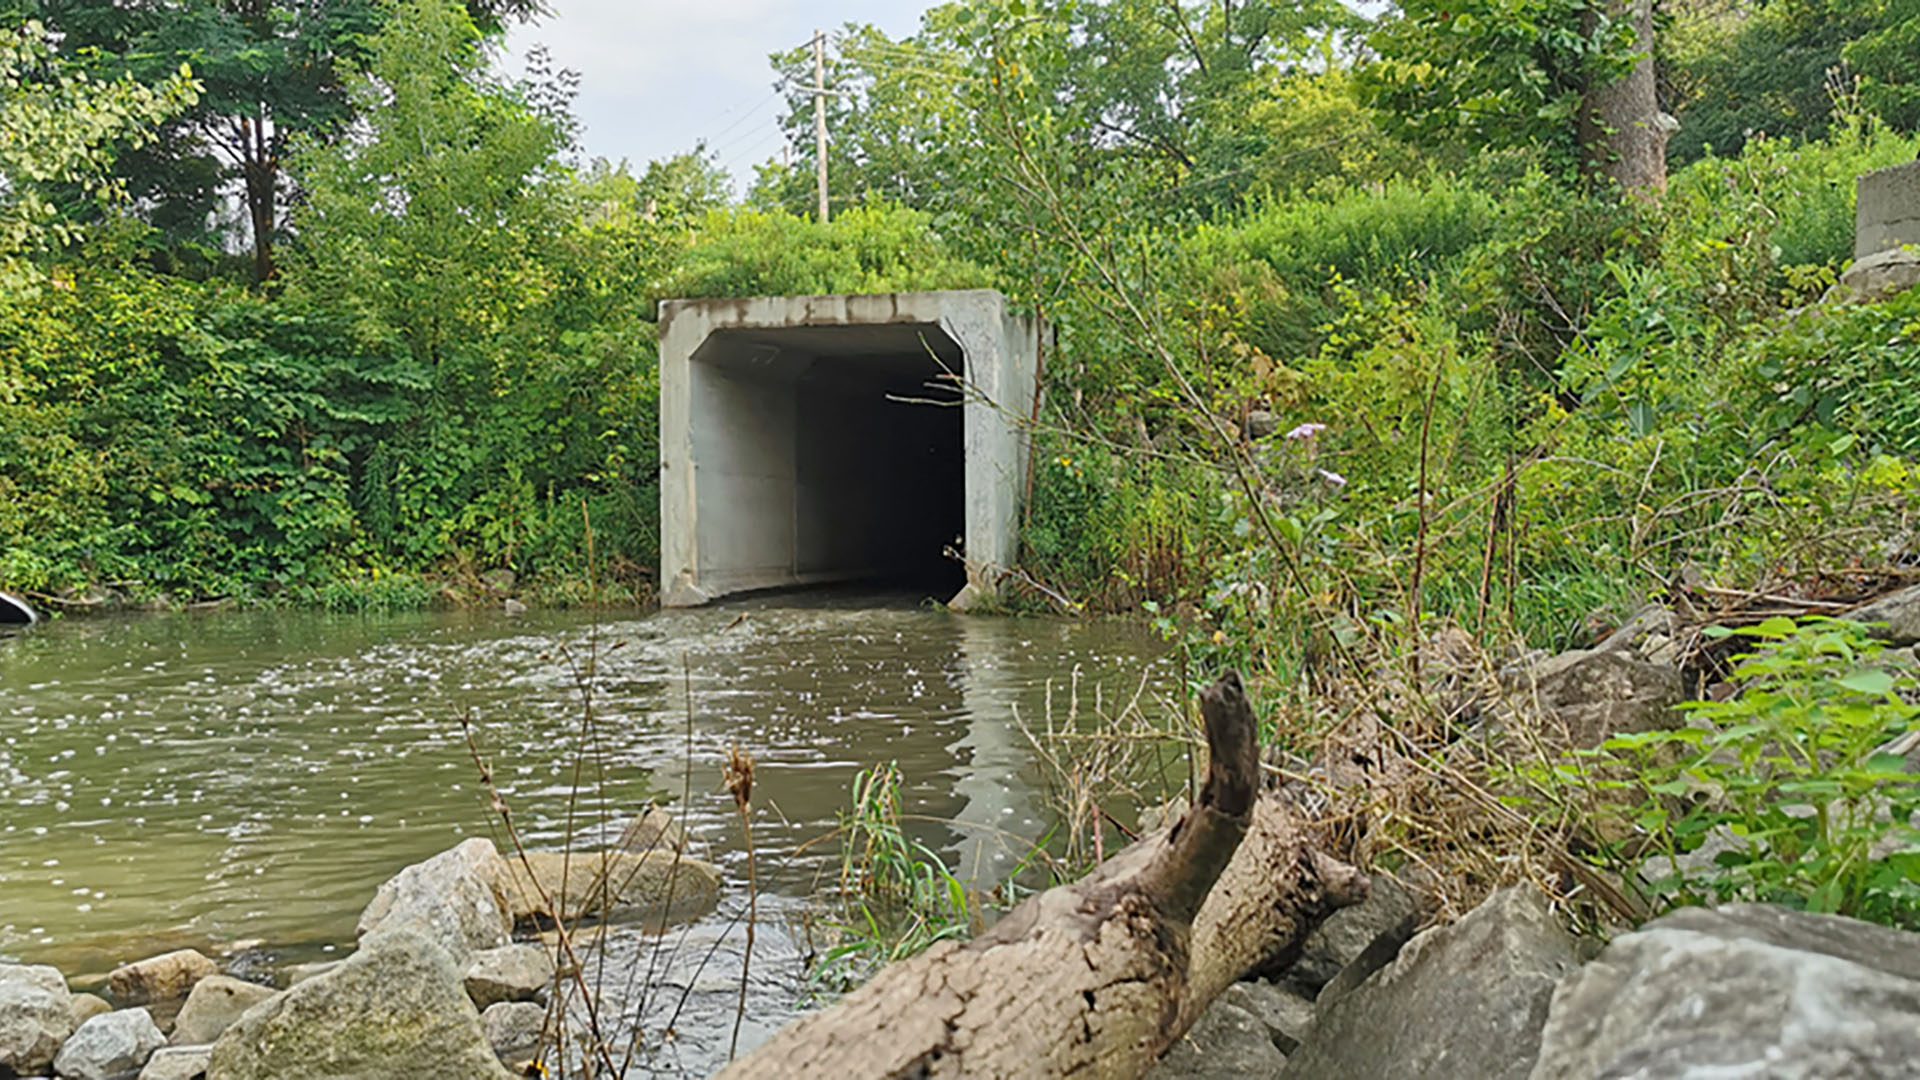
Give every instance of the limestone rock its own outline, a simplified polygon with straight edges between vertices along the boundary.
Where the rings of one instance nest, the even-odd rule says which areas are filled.
[[[1866,623],[1887,624],[1874,632],[1897,646],[1908,646],[1920,643],[1920,585],[1889,594],[1845,616],[1850,620]]]
[[[1242,1009],[1261,1021],[1282,1053],[1293,1053],[1314,1024],[1316,1003],[1291,989],[1262,981],[1247,981],[1234,984],[1219,999]]]
[[[1278,1076],[1288,1060],[1276,1047],[1265,1025],[1251,1013],[1225,1000],[1217,1000],[1182,1038],[1169,1048],[1158,1064],[1146,1074],[1150,1080],[1246,1080]]]
[[[1386,966],[1346,995],[1321,1006],[1315,1025],[1289,1060],[1284,1076],[1298,1078],[1365,1077],[1383,1080],[1418,1077],[1472,1077],[1478,1080],[1517,1080],[1528,1076],[1538,1055],[1540,1032],[1556,982],[1576,964],[1575,941],[1558,923],[1537,891],[1526,887],[1501,890],[1456,923],[1420,933]]]
[[[499,1002],[524,1002],[537,1000],[547,991],[553,981],[555,966],[545,947],[533,944],[514,944],[476,954],[465,975],[465,988],[477,1007],[484,1010]]]
[[[710,864],[661,852],[645,855],[611,852],[536,852],[507,861],[512,880],[508,890],[515,922],[552,923],[557,917],[570,921],[610,911],[617,918],[637,918],[649,926],[662,926],[703,915],[718,904],[720,871]]]
[[[1765,905],[1735,905],[1714,910],[1682,909],[1612,941],[1599,957],[1566,979],[1554,993],[1534,1080],[1640,1076],[1687,1077],[1750,1075],[1789,1080],[1911,1076],[1920,1058],[1920,936],[1836,916],[1813,915]]]
[[[138,1075],[138,1080],[202,1080],[207,1071],[211,1054],[211,1046],[178,1046],[163,1048],[156,1051]]]
[[[125,1075],[137,1073],[155,1052],[166,1045],[166,1039],[146,1008],[133,1008],[96,1016],[79,1027],[62,1046],[54,1062],[55,1073],[66,1080],[118,1080]]]
[[[1642,609],[1593,648],[1597,652],[1626,652],[1657,663],[1652,654],[1669,645],[1679,626],[1679,620],[1675,612],[1663,606],[1654,605]]]
[[[332,960],[292,965],[286,969],[283,980],[286,986],[290,987],[330,971],[339,966],[341,960]]]
[[[8,1071],[31,1076],[43,1071],[54,1059],[60,1047],[75,1028],[71,995],[64,977],[54,967],[0,964],[0,1075]]]
[[[457,963],[464,963],[472,953],[508,944],[511,926],[503,861],[490,841],[475,837],[420,864],[407,867],[381,885],[359,919],[358,934],[363,939],[382,927],[409,926],[421,932],[453,954]]]
[[[643,855],[654,852],[672,853],[677,852],[684,854],[688,847],[685,832],[666,810],[657,806],[650,806],[645,813],[627,826],[621,836],[617,847],[619,851]]]
[[[1671,728],[1678,723],[1673,708],[1686,697],[1683,678],[1675,668],[1653,664],[1619,650],[1575,650],[1549,659],[1527,670],[1516,679],[1519,691],[1535,695],[1545,715],[1544,739],[1562,749],[1584,749],[1596,747],[1613,735]]]
[[[528,1002],[503,1002],[490,1005],[481,1015],[480,1021],[485,1037],[498,1059],[510,1068],[516,1069],[533,1058],[541,1047],[548,1011],[545,1006]]]
[[[215,1042],[208,1074],[221,1080],[276,1080],[295,1076],[311,1080],[343,1080],[382,1077],[433,1077],[437,1080],[503,1080],[508,1076],[483,1036],[478,1013],[463,989],[460,969],[449,951],[420,930],[401,926],[372,935],[358,952],[335,969],[310,979],[245,1013]]]
[[[1418,903],[1406,887],[1391,875],[1373,875],[1367,899],[1360,904],[1338,910],[1313,931],[1302,946],[1299,958],[1281,974],[1285,981],[1311,995],[1319,992],[1383,935],[1398,935],[1398,940],[1374,968],[1392,958],[1417,927],[1419,916]]]
[[[194,988],[176,1019],[171,1041],[175,1045],[193,1045],[210,1044],[229,1026],[251,1007],[273,996],[276,990],[223,975],[214,975],[200,981]]]
[[[77,1028],[93,1017],[113,1011],[113,1006],[101,997],[90,993],[78,993],[71,997],[71,1012],[73,1019],[73,1028]]]
[[[1842,298],[1862,303],[1877,303],[1887,300],[1920,284],[1920,248],[1909,246],[1874,253],[1858,259],[1842,274],[1838,287],[1822,300]]]
[[[108,985],[114,1000],[126,1005],[149,1005],[183,1001],[196,983],[219,970],[215,962],[194,949],[181,949],[116,968],[109,976]]]

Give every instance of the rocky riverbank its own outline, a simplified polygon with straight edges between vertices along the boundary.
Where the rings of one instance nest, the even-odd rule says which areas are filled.
[[[103,995],[73,992],[64,974],[50,966],[0,965],[0,1077],[58,1077],[68,1080],[254,1080],[299,1077],[374,1077],[499,1078],[516,1075],[552,1048],[553,1033],[563,1029],[568,985],[579,977],[588,922],[617,921],[656,931],[710,912],[719,900],[719,869],[684,854],[685,839],[667,815],[656,810],[636,821],[612,851],[502,855],[489,840],[474,839],[402,871],[381,886],[359,919],[357,949],[345,959],[250,975],[273,983],[237,977],[197,950],[183,949],[125,965],[110,973]]]
[[[1367,902],[1336,913],[1313,934],[1291,966],[1230,988],[1159,1062],[1154,1080],[1464,1077],[1517,1080],[1732,1076],[1818,1078],[1920,1076],[1920,935],[1848,918],[1751,903],[1675,910],[1607,941],[1575,934],[1571,913],[1532,885],[1503,888],[1455,921],[1440,920],[1424,903],[1426,881],[1411,871],[1403,878],[1376,873]],[[1515,732],[1575,751],[1594,748],[1611,736],[1671,729],[1684,722],[1674,706],[1692,697],[1721,700],[1734,691],[1719,679],[1730,646],[1700,635],[1701,619],[1651,607],[1588,649],[1517,657],[1497,673],[1501,692],[1485,693],[1447,668],[1446,642],[1437,643],[1428,673],[1438,693],[1455,693],[1454,714],[1465,718],[1462,762],[1513,752]],[[1878,662],[1888,669],[1920,669],[1920,588],[1908,587],[1846,613],[1887,645]],[[1911,733],[1880,749],[1920,774],[1920,745]],[[1651,857],[1638,872],[1650,886],[1675,868]],[[1682,858],[1707,861],[1722,847]]]
[[[1403,938],[1407,894],[1387,879],[1366,905],[1339,913],[1308,945],[1300,966],[1275,980],[1240,983],[1219,999],[1151,1074],[1157,1080],[1473,1077],[1477,1080],[1578,1080],[1582,1078],[1739,1076],[1813,1078],[1920,1076],[1920,936],[1846,918],[1751,904],[1682,909],[1600,946],[1571,934],[1539,891],[1524,886],[1502,890],[1455,923]]]

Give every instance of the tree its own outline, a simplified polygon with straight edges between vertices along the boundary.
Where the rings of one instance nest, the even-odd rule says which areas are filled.
[[[895,42],[870,26],[849,26],[839,35],[828,65],[831,196],[846,204],[873,195],[938,212],[979,195],[982,185],[955,182],[993,169],[993,129],[1006,126],[1015,97],[1021,102],[1018,121],[1035,137],[1052,140],[1089,175],[1124,165],[1128,180],[1153,189],[1182,188],[1182,197],[1165,205],[1223,205],[1248,188],[1256,171],[1243,166],[1269,148],[1271,131],[1248,115],[1275,79],[1326,68],[1335,62],[1331,46],[1363,24],[1338,0],[1178,0],[1111,0],[1105,3],[1024,3],[1019,0],[962,0],[928,10],[919,33]],[[798,162],[770,175],[779,202],[799,211],[812,196],[812,49],[802,48],[773,57],[790,108],[784,122]]]
[[[72,238],[72,227],[59,221],[45,188],[70,183],[97,195],[114,193],[104,178],[116,141],[138,145],[151,137],[152,129],[194,101],[198,87],[185,65],[150,86],[126,77],[104,82],[89,77],[56,52],[53,37],[42,24],[30,21],[14,29],[0,29],[0,147],[0,289],[19,289],[32,277],[28,259]]]
[[[1862,77],[1866,105],[1891,125],[1906,131],[1920,130],[1920,0],[1875,0],[1863,5],[1874,28],[1845,47],[1844,58]]]
[[[342,75],[365,58],[365,43],[383,24],[392,8],[378,0],[159,0],[0,0],[0,16],[40,18],[61,35],[69,50],[86,52],[95,76],[150,81],[186,62],[193,66],[204,88],[197,102],[161,128],[153,139],[121,158],[117,174],[171,245],[219,248],[224,242],[217,220],[222,197],[230,192],[240,197],[254,281],[265,281],[275,274],[274,246],[282,238],[284,210],[293,194],[287,187],[284,164],[295,141],[331,141],[345,133],[355,114]],[[541,10],[538,0],[472,0],[466,10],[483,32],[498,32],[508,20],[531,17]]]
[[[569,141],[563,116],[534,107],[530,88],[499,82],[489,74],[483,32],[463,7],[445,0],[402,0],[367,46],[367,64],[345,81],[349,106],[361,121],[355,138],[308,144],[294,168],[307,196],[296,217],[301,233],[300,288],[314,295],[352,304],[403,334],[418,361],[435,366],[459,354],[465,341],[482,339],[523,300],[514,277],[526,264],[529,239],[554,218],[557,156]]]
[[[1400,132],[1425,141],[1470,140],[1486,146],[1539,148],[1588,179],[1609,178],[1632,191],[1665,186],[1665,148],[1673,123],[1660,112],[1655,92],[1653,0],[1406,0],[1368,39],[1378,58],[1363,70],[1367,93]]]

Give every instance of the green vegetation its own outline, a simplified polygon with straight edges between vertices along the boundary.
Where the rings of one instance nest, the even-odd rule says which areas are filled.
[[[841,852],[837,919],[825,928],[833,940],[815,959],[810,977],[825,987],[838,991],[860,983],[885,964],[917,953],[942,940],[963,939],[971,933],[977,914],[973,895],[947,868],[942,858],[908,835],[902,824],[900,805],[901,778],[897,764],[890,763],[856,774],[849,808],[841,814],[838,835]]]
[[[549,603],[649,596],[658,549],[654,300],[673,297],[995,286],[1053,325],[1014,608],[1149,614],[1192,674],[1241,665],[1286,746],[1307,746],[1338,693],[1454,629],[1485,649],[1579,646],[1684,575],[1755,595],[1812,589],[1910,566],[1920,497],[1920,291],[1872,307],[1821,302],[1852,256],[1855,177],[1920,153],[1913,0],[1671,1],[1650,24],[1631,0],[1410,0],[1375,18],[1331,1],[953,0],[900,40],[854,25],[832,38],[832,223],[813,221],[811,55],[779,54],[797,161],[765,167],[738,201],[705,148],[638,169],[580,160],[565,73],[498,74],[498,36],[528,3],[12,0],[0,39],[0,587],[76,608],[107,597],[401,607],[490,597],[480,575],[504,568]],[[1594,766],[1670,856],[1731,830],[1746,846],[1672,883],[1675,897],[1769,897],[1911,924],[1920,866],[1881,817],[1890,776],[1870,752],[1912,720],[1912,681],[1876,677],[1874,648],[1848,627],[1764,624],[1726,702],[1696,706],[1686,730],[1608,743]],[[974,901],[900,826],[895,775],[865,775],[846,825],[844,971],[965,930]]]
[[[1651,855],[1666,872],[1654,875],[1656,891],[1672,902],[1769,901],[1913,928],[1920,927],[1920,833],[1912,823],[1920,812],[1920,777],[1908,768],[1920,682],[1856,624],[1816,620],[1803,626],[1778,618],[1729,633],[1753,640],[1758,650],[1739,659],[1731,675],[1739,695],[1688,706],[1688,724],[1675,730],[1618,735],[1564,767],[1563,784],[1601,793],[1599,820],[1618,815],[1614,834],[1632,838],[1608,850],[1605,860],[1627,875]]]
[[[1675,10],[1655,50],[1683,131],[1740,130],[1679,144],[1665,197],[1624,199],[1585,167],[1579,104],[1631,69],[1638,43],[1627,22],[1578,3],[1413,4],[1371,23],[1332,3],[1038,5],[980,0],[936,6],[908,39],[849,26],[832,50],[833,223],[811,222],[811,140],[790,168],[766,166],[740,206],[700,152],[633,170],[576,160],[566,74],[495,75],[491,41],[526,5],[419,1],[334,5],[320,21],[284,5],[67,3],[16,4],[39,19],[9,52],[8,130],[46,133],[5,160],[8,279],[0,306],[0,585],[76,603],[108,587],[130,597],[392,606],[482,596],[478,574],[507,567],[549,601],[584,599],[589,551],[614,594],[645,596],[657,555],[653,300],[673,296],[997,286],[1054,322],[1023,571],[1042,588],[1016,601],[1108,611],[1156,605],[1206,660],[1220,631],[1245,660],[1280,675],[1369,629],[1442,617],[1552,645],[1576,641],[1594,608],[1622,608],[1684,562],[1750,585],[1822,564],[1831,513],[1858,527],[1911,508],[1911,303],[1802,313],[1849,257],[1854,176],[1914,156],[1902,69],[1874,62],[1915,26],[1901,4]],[[1742,61],[1773,40],[1796,42],[1799,67]],[[1791,98],[1772,131],[1732,118]],[[1247,439],[1255,416],[1284,432],[1315,424],[1312,437]],[[810,100],[795,89],[789,125],[810,125]],[[213,210],[225,192],[246,212],[230,223]]]

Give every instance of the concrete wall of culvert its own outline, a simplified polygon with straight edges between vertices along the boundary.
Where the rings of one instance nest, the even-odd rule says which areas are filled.
[[[930,590],[991,591],[1016,554],[1040,328],[1008,312],[1005,298],[991,290],[958,292],[666,302],[661,317],[662,591],[668,606],[694,605],[745,591],[837,581],[905,578]],[[946,556],[948,548],[964,553],[966,566]]]

